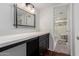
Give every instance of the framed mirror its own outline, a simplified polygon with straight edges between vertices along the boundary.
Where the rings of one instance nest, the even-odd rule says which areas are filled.
[[[34,9],[34,6],[33,7],[31,6],[32,4],[29,3],[18,3],[14,5],[14,12],[15,12],[14,15],[15,17],[14,18],[16,19],[14,20],[14,24],[16,26],[16,28],[20,26],[20,27],[35,27],[35,18],[36,18],[34,13],[33,11],[32,8]],[[27,6],[29,4],[30,6],[28,6],[28,9]],[[29,9],[29,10],[28,10]],[[30,9],[31,9],[31,10]],[[32,11],[31,10],[32,10]],[[31,11],[31,12],[30,12]]]

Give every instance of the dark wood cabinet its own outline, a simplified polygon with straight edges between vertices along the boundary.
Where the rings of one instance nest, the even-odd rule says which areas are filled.
[[[26,45],[27,49],[27,56],[36,56],[43,55],[43,51],[44,53],[49,47],[49,34],[46,34],[35,38],[33,38],[27,41]]]
[[[43,54],[47,49],[48,51],[49,45],[49,34],[44,34],[46,35],[39,36],[39,55],[43,55]]]
[[[35,38],[33,38],[27,41],[26,43],[26,47],[27,49],[26,50],[27,56],[38,56],[39,54],[39,44],[38,46],[39,42],[39,38],[37,37]]]

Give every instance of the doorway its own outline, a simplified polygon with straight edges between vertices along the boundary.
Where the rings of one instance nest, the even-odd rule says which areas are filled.
[[[59,53],[63,53],[66,54],[71,55],[71,37],[70,32],[71,34],[71,30],[70,27],[71,29],[70,24],[70,4],[66,4],[64,5],[56,6],[52,9],[55,10],[53,12],[54,16],[53,14],[54,18],[53,17],[54,21],[54,26],[52,27],[54,27],[53,31],[54,35],[54,39],[55,45],[54,43],[55,46],[54,51]]]

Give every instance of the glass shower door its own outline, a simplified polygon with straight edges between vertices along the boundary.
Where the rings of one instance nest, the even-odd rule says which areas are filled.
[[[69,27],[68,29],[69,24],[68,26],[68,19],[69,21],[67,14],[68,16],[68,11],[69,11],[68,9],[68,5],[63,5],[65,6],[58,6],[54,8],[54,39],[56,42],[55,52],[56,51],[62,53],[70,54],[69,53],[69,43],[68,45],[69,41],[68,37],[68,33]]]

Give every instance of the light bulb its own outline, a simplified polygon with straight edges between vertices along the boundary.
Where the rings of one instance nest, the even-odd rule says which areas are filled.
[[[35,13],[35,9],[33,7],[31,11],[34,15]]]

